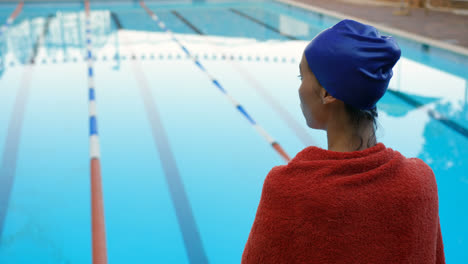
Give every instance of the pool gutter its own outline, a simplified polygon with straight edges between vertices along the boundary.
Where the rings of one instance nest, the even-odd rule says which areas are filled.
[[[396,35],[407,39],[422,43],[442,49],[446,50],[466,56],[468,56],[468,49],[464,47],[447,43],[420,35],[406,31],[382,25],[378,23],[347,15],[342,13],[329,10],[292,0],[274,0],[274,1],[308,10],[319,13],[339,19],[350,19],[358,21],[362,23],[374,25],[378,30],[384,31],[392,35]]]

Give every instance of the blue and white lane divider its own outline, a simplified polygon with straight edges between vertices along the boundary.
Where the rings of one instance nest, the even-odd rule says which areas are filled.
[[[10,16],[7,20],[5,24],[1,26],[0,31],[0,37],[2,36],[13,23],[16,18],[22,10],[24,3],[22,0],[21,2],[19,2],[15,10]]]
[[[88,0],[86,0],[85,5],[86,17],[85,22],[87,54],[88,70],[89,105],[89,120],[90,152],[90,162],[91,203],[91,217],[92,253],[92,264],[107,264],[107,258],[106,235],[105,228],[104,207],[100,161],[100,157],[99,140],[97,126],[97,120],[96,101],[94,85],[94,79],[93,60],[91,40],[90,17],[90,5]]]
[[[196,65],[200,70],[206,74],[211,81],[229,100],[235,107],[249,122],[267,141],[278,153],[284,159],[288,162],[290,161],[290,158],[280,145],[258,124],[255,121],[248,113],[243,106],[232,97],[227,92],[217,79],[214,78],[206,69],[195,56],[193,56],[190,52],[175,36],[171,30],[167,28],[164,22],[159,19],[157,15],[153,12],[145,5],[144,1],[140,1],[140,4],[145,10],[148,14],[156,23],[162,30],[169,34],[172,40],[177,43],[184,52]]]
[[[99,140],[97,130],[97,116],[94,83],[94,75],[93,62],[92,47],[91,36],[90,21],[88,12],[87,10],[86,17],[86,24],[85,28],[86,32],[85,36],[86,36],[87,58],[88,74],[89,101],[89,110],[90,132],[90,156],[92,160],[94,158],[99,159],[100,157]]]

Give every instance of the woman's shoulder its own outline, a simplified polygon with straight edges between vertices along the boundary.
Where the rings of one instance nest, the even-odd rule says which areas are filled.
[[[401,162],[400,162],[402,167],[406,169],[415,173],[422,173],[426,175],[433,176],[434,174],[432,169],[426,162],[421,159],[417,157],[407,157],[405,156],[397,150],[392,149],[388,148],[394,152],[396,156],[398,156]]]
[[[289,181],[293,180],[292,178],[305,180],[309,181],[312,178],[322,178],[319,176],[338,175],[345,176],[359,174],[399,174],[397,178],[404,178],[408,177],[416,179],[435,179],[434,174],[430,166],[421,159],[413,157],[406,157],[398,151],[385,146],[382,142],[375,146],[362,151],[340,153],[326,150],[315,147],[308,147],[298,153],[288,164],[273,167],[268,174],[265,181],[280,181],[284,180]]]
[[[437,184],[435,175],[432,169],[426,162],[419,158],[415,157],[407,157],[402,154],[396,150],[392,150],[395,154],[395,155],[399,160],[397,168],[395,170],[395,177],[398,181],[401,186],[412,190],[413,195],[420,196],[432,196],[437,197]]]
[[[436,183],[435,175],[431,167],[421,159],[419,158],[412,157],[410,158],[405,158],[406,169],[407,173],[414,177],[414,178],[419,179],[425,182],[425,183],[429,183],[435,185]]]

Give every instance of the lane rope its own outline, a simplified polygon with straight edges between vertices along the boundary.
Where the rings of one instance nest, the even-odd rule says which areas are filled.
[[[22,10],[24,5],[24,2],[22,1],[20,2],[19,2],[14,11],[9,17],[6,22],[0,29],[0,37],[1,37],[13,23]]]
[[[256,122],[240,103],[238,102],[231,96],[228,93],[218,80],[214,78],[200,62],[196,57],[192,55],[188,49],[177,39],[171,30],[167,28],[164,22],[160,20],[158,16],[147,7],[143,0],[139,2],[141,6],[163,31],[170,35],[171,39],[179,45],[179,46],[184,52],[195,64],[201,71],[205,73],[212,83],[214,85],[224,94],[233,105],[249,122],[257,131],[260,135],[264,137],[267,141],[286,162],[288,162],[291,160],[287,153],[283,149],[280,144],[267,133],[265,129],[258,124]]]
[[[93,61],[90,22],[90,7],[89,0],[85,0],[85,5],[86,40],[87,50],[88,74],[89,102],[89,118],[90,154],[91,172],[90,170],[91,184],[91,214],[92,236],[92,258],[93,264],[107,264],[107,256],[106,239],[105,226],[104,209],[102,185],[102,181],[100,161],[100,151],[97,124],[96,95],[95,97]]]
[[[261,97],[275,110],[278,115],[288,126],[296,135],[302,142],[305,146],[316,146],[318,145],[307,132],[289,113],[270,93],[267,89],[265,89],[261,83],[255,78],[252,75],[246,68],[236,62],[233,57],[226,62],[229,64],[242,75],[242,76]],[[196,33],[203,36],[205,35],[205,33],[181,14],[173,9],[171,12],[184,23]],[[226,52],[216,46],[214,46],[215,49],[223,51],[217,53],[225,54]],[[273,61],[277,62],[277,57],[274,57]]]

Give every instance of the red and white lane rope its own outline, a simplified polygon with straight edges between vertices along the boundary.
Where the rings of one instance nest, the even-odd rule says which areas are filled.
[[[88,73],[89,103],[90,140],[91,178],[91,200],[92,236],[92,260],[93,264],[107,264],[107,258],[106,237],[103,199],[102,182],[100,163],[100,159],[99,140],[97,126],[97,116],[94,83],[93,60],[91,40],[90,17],[90,8],[89,1],[85,0],[86,22],[86,37],[87,51]]]
[[[10,15],[5,24],[1,26],[0,31],[0,37],[5,33],[7,29],[11,26],[16,18],[22,10],[24,3],[22,0],[21,2],[19,2],[16,8],[12,14]]]

